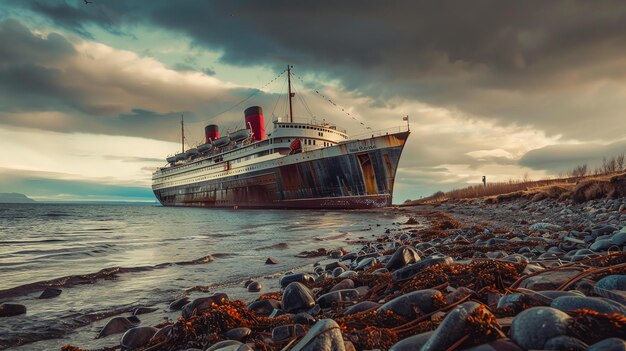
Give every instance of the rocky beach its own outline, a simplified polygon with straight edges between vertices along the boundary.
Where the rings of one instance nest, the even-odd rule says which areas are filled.
[[[98,349],[149,350],[522,350],[625,350],[626,342],[626,198],[599,199],[578,203],[548,199],[534,200],[517,198],[507,201],[474,200],[387,209],[403,220],[388,226],[376,226],[356,237],[347,237],[341,247],[313,247],[299,255],[304,260],[315,257],[315,262],[275,275],[250,279],[244,283],[205,290],[202,296],[190,298],[183,294],[166,308],[139,308],[104,321],[93,336],[106,340],[108,345]],[[20,314],[21,306],[4,304],[0,310],[3,315]],[[260,292],[254,299],[241,299],[241,292]],[[71,343],[62,350],[80,350],[83,345]],[[170,316],[164,320],[146,317],[156,313]],[[265,265],[277,263],[276,259],[268,257]],[[54,298],[55,290],[46,292]]]

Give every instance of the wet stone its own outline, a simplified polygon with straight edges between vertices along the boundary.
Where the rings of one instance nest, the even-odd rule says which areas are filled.
[[[133,316],[149,313],[154,312],[158,310],[158,308],[154,307],[137,307],[139,308],[135,308],[132,313]]]
[[[622,339],[615,337],[605,339],[601,341],[594,344],[590,345],[587,351],[626,351],[626,342]]]
[[[484,344],[476,346],[471,348],[465,349],[465,351],[524,351],[520,347],[511,341],[507,339],[500,339]]]
[[[609,275],[599,280],[595,285],[596,287],[608,290],[617,290],[626,291],[626,275],[619,275],[613,274],[615,275]]]
[[[560,286],[578,273],[577,271],[550,271],[525,279],[520,285],[520,287],[523,288],[536,291],[545,290],[554,290]]]
[[[566,313],[550,307],[534,307],[523,311],[514,318],[511,326],[510,333],[512,340],[525,349],[542,349],[548,339],[566,334],[568,321],[571,319]],[[538,329],[537,326],[543,326]]]
[[[421,311],[424,313],[434,312],[437,308],[434,298],[442,293],[437,290],[429,289],[412,292],[402,295],[386,303],[377,309],[377,313],[383,313],[389,310],[395,313],[410,319],[418,316],[417,311]]]
[[[331,292],[339,290],[350,289],[354,288],[355,286],[355,284],[353,280],[349,279],[344,279],[331,288]]]
[[[544,349],[549,350],[557,350],[580,351],[584,351],[588,349],[588,345],[582,341],[573,337],[565,336],[558,336],[548,339],[544,345]]]
[[[420,351],[421,349],[434,333],[434,331],[430,331],[420,334],[414,335],[399,341],[390,348],[389,351]]]
[[[260,300],[252,302],[248,306],[248,310],[253,311],[256,315],[266,317],[270,315],[274,309],[281,309],[282,307],[280,301],[272,299],[263,299],[265,300]]]
[[[348,269],[348,267],[344,264],[340,262],[336,261],[338,262],[332,262],[324,266],[324,270],[326,271],[330,271],[331,272],[337,268],[341,268],[345,271],[349,270]]]
[[[184,306],[190,302],[190,300],[188,297],[185,297],[178,299],[170,303],[169,308],[169,309],[173,311],[177,310],[181,310]]]
[[[96,338],[101,338],[110,335],[124,332],[134,327],[136,323],[135,323],[124,317],[115,317],[110,319],[102,329]]]
[[[315,305],[315,301],[312,293],[306,286],[301,283],[297,282],[291,282],[285,289],[283,293],[282,300],[283,309],[287,312],[300,312],[309,309]]]
[[[358,291],[354,289],[344,289],[330,292],[320,296],[316,301],[319,306],[323,308],[327,308],[337,304],[354,301],[358,299],[359,295]]]
[[[332,276],[334,277],[338,277],[339,276],[345,271],[344,268],[340,267],[336,267],[332,272]]]
[[[279,263],[278,260],[272,257],[268,257],[265,263],[266,264],[277,264]]]
[[[294,282],[298,282],[307,285],[305,284],[310,284],[314,282],[315,280],[312,276],[306,273],[292,273],[294,274],[289,274],[282,277],[281,276],[280,283],[281,287],[287,287],[290,283]]]
[[[313,325],[317,320],[311,314],[304,312],[302,312],[297,314],[293,317],[293,321],[298,324],[307,325]]]
[[[346,309],[343,313],[344,317],[345,316],[361,312],[375,308],[380,308],[381,304],[371,301],[363,301]]]
[[[0,317],[9,317],[24,314],[27,312],[26,306],[20,304],[6,303],[2,303],[4,304],[0,304]]]
[[[226,340],[215,343],[205,351],[244,351],[253,350],[249,346],[238,341],[234,340]]]
[[[39,297],[39,299],[48,299],[53,298],[59,296],[62,292],[62,290],[57,288],[55,288],[47,287],[41,294]]]
[[[135,327],[130,329],[125,332],[121,339],[120,344],[124,348],[129,349],[133,349],[141,347],[147,344],[152,337],[154,336],[158,329],[153,327]]]
[[[350,261],[356,259],[357,255],[357,253],[355,252],[351,253],[349,253],[345,255],[340,258],[340,261]]]
[[[481,304],[471,301],[461,304],[448,313],[429,340],[424,345],[421,349],[421,351],[429,351],[446,350],[466,334],[466,326],[468,323],[468,316],[481,307]],[[492,314],[491,318],[496,318]]]
[[[182,314],[183,318],[188,319],[194,314],[199,315],[204,311],[209,309],[213,304],[222,305],[222,301],[228,299],[227,295],[223,293],[217,293],[212,295],[195,299],[191,302],[185,305],[182,310]]]
[[[612,239],[604,239],[600,240],[596,240],[590,247],[591,250],[596,251],[605,251],[609,249],[613,244],[611,240]]]
[[[387,263],[385,267],[390,271],[396,270],[405,266],[416,262],[420,260],[420,257],[417,252],[413,247],[404,245],[406,246],[401,246],[396,250]]]
[[[425,268],[439,264],[443,264],[448,265],[453,262],[452,258],[448,257],[442,258],[433,258],[422,260],[404,267],[395,271],[393,274],[393,279],[397,281],[407,279],[417,274]]]
[[[377,258],[375,257],[370,257],[360,261],[356,266],[355,269],[357,271],[364,270],[379,262]]]
[[[333,319],[324,319],[317,322],[301,340],[291,348],[291,351],[345,351],[345,347],[342,334],[339,326]]]
[[[250,292],[257,292],[261,291],[262,287],[263,287],[261,283],[259,282],[254,281],[247,286],[247,290]]]
[[[253,331],[249,328],[245,327],[238,327],[240,328],[236,328],[228,330],[224,335],[227,339],[235,340],[240,341],[244,341],[252,332]]]
[[[611,239],[611,244],[619,246],[626,245],[626,232],[621,232],[613,235]]]
[[[615,313],[626,315],[626,308],[618,303],[610,300],[604,300],[600,298],[575,296],[560,296],[562,297],[555,298],[550,305],[552,307],[562,311],[572,311],[580,309],[586,309],[608,314]]]
[[[358,276],[358,273],[354,271],[350,270],[349,270],[342,273],[337,277],[340,278],[349,278],[353,277]]]
[[[290,324],[288,325],[284,325],[278,326],[272,329],[272,339],[275,341],[280,341],[303,335],[307,332],[302,325],[298,324]]]

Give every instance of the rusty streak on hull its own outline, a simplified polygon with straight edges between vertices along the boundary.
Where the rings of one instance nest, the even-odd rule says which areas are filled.
[[[161,203],[166,206],[266,208],[337,209],[356,209],[385,207],[391,205],[395,174],[409,131],[371,138],[371,144],[365,144],[364,148],[350,149],[350,143],[336,146],[342,150],[339,156],[309,159],[304,155],[301,162],[293,163],[227,177],[153,190]],[[383,147],[377,148],[368,145],[375,145],[376,138]]]

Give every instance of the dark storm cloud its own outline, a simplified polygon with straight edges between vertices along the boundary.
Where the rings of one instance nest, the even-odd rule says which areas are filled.
[[[189,135],[189,141],[199,142],[204,124],[219,112],[227,110],[234,103],[255,91],[243,88],[225,88],[217,81],[208,81],[178,74],[141,57],[92,45],[92,52],[77,52],[73,44],[55,32],[42,36],[33,33],[16,19],[0,22],[0,81],[0,123],[18,126],[64,132],[81,132],[116,135],[137,136],[174,141],[178,139],[179,131],[177,127],[180,116],[184,114],[187,124],[197,124]],[[223,120],[241,120],[238,111],[232,110],[219,116]],[[268,101],[273,96],[259,93],[257,101]],[[171,77],[167,83],[163,83],[159,74]],[[129,65],[134,66],[134,74],[126,74]],[[200,71],[190,66],[184,71]]]
[[[73,31],[90,39],[94,38],[84,26],[91,24],[96,24],[108,31],[114,34],[121,35],[128,35],[132,37],[132,35],[120,31],[119,26],[121,24],[119,11],[124,9],[119,7],[114,11],[105,6],[101,6],[95,11],[90,8],[89,5],[94,6],[94,2],[88,4],[82,1],[70,2],[77,6],[72,6],[69,2],[63,1],[51,2],[53,1],[31,1],[29,2],[22,2],[22,6],[28,6],[34,11],[42,14],[51,19],[56,25]],[[133,17],[130,15],[125,17],[127,21]]]
[[[568,171],[579,165],[587,164],[590,170],[600,165],[604,157],[609,158],[626,152],[626,140],[605,145],[589,143],[590,144],[572,144],[552,145],[530,151],[523,156],[519,161],[520,165],[536,169],[544,169],[555,173]]]
[[[161,27],[188,35],[195,43],[223,52],[221,60],[229,64],[274,66],[279,71],[287,63],[295,64],[299,71],[340,79],[348,89],[375,97],[375,104],[385,104],[389,97],[402,96],[440,106],[453,107],[478,118],[489,119],[501,124],[529,125],[554,134],[591,141],[601,136],[614,139],[623,136],[618,128],[602,132],[592,127],[590,114],[602,123],[616,123],[626,107],[626,64],[622,58],[626,53],[626,2],[552,1],[403,1],[383,2],[371,0],[298,2],[288,1],[175,1],[130,2],[118,0],[89,4],[60,1],[56,3],[31,2],[24,5],[64,27],[85,35],[85,25],[94,24],[110,29],[118,25],[140,23]]]

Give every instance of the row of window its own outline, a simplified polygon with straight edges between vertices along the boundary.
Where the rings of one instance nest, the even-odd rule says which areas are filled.
[[[349,137],[332,129],[329,129],[311,126],[305,125],[283,124],[278,124],[277,127],[280,128],[288,128],[307,129],[320,131],[319,136],[323,136],[324,135],[320,132],[326,132],[336,134],[340,136],[345,139],[349,139],[347,138]]]

